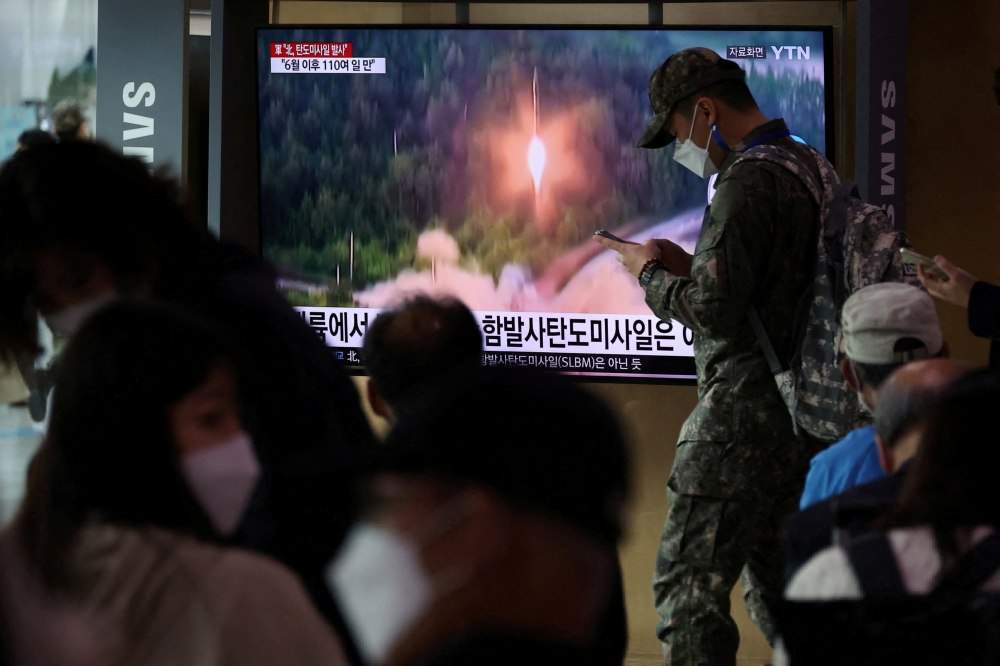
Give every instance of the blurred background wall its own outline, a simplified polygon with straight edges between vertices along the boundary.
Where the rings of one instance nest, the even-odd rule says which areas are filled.
[[[908,233],[916,251],[929,256],[942,254],[983,280],[1000,285],[1000,167],[994,158],[1000,148],[1000,109],[994,90],[994,72],[1000,65],[1000,4],[994,0],[963,0],[954,4],[932,0],[911,0],[908,54],[908,180],[907,187]],[[938,313],[953,355],[976,365],[987,364],[990,341],[974,338],[968,331],[967,310],[938,302]]]
[[[45,129],[49,111],[63,99],[73,99],[80,103],[93,125],[96,96],[96,57],[98,0],[4,0],[0,14],[0,130],[0,160],[7,158],[15,149],[17,136],[24,130],[41,124]]]

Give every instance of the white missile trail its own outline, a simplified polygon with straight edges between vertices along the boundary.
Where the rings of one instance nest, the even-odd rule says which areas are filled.
[[[534,70],[532,87],[533,99],[533,135],[529,147],[527,156],[529,169],[533,179],[536,207],[538,205],[541,181],[546,161],[546,148],[538,136],[539,106],[537,66]]]
[[[533,97],[533,135],[537,136],[538,130],[539,109],[538,90],[538,82],[537,67],[534,67],[532,89]]]

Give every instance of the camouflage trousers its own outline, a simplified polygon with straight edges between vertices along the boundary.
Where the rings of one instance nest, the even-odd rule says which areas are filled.
[[[667,666],[734,666],[740,635],[730,613],[730,593],[739,579],[750,617],[772,643],[774,629],[768,609],[769,602],[782,596],[784,579],[783,523],[787,515],[796,510],[811,455],[822,447],[818,443],[800,442],[798,454],[787,460],[787,466],[755,465],[760,459],[745,459],[748,480],[738,493],[713,492],[719,484],[676,483],[672,475],[668,496],[670,508],[660,543],[653,583],[656,607],[662,619],[657,628]],[[685,474],[695,471],[688,467]]]

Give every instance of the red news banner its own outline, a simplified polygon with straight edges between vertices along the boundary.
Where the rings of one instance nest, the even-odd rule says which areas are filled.
[[[351,43],[280,42],[270,44],[270,73],[380,74],[386,73],[385,58],[354,57]]]

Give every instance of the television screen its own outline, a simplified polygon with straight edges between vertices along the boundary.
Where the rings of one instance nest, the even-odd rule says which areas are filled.
[[[784,118],[795,136],[825,153],[831,142],[827,121],[828,29],[669,29],[633,28],[375,27],[262,28],[257,33],[262,254],[279,268],[279,285],[304,319],[344,362],[357,367],[364,333],[379,311],[418,293],[459,298],[475,312],[485,338],[484,364],[534,366],[595,377],[684,382],[695,380],[691,332],[677,321],[659,321],[646,306],[642,287],[592,236],[600,228],[627,239],[669,238],[692,251],[714,183],[701,180],[672,160],[673,149],[645,150],[634,146],[652,116],[647,86],[653,70],[672,53],[691,46],[705,46],[741,64],[764,115]]]

